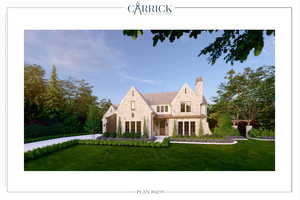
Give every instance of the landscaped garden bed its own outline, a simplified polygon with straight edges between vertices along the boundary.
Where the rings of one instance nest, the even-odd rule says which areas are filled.
[[[25,160],[24,171],[182,171],[249,171],[271,171],[275,170],[275,142],[268,142],[262,141],[248,140],[246,141],[240,141],[234,145],[206,145],[184,144],[170,144],[168,148],[156,148],[142,147],[134,148],[127,146],[91,145],[84,145],[78,144],[35,159]]]
[[[234,143],[234,140],[227,138],[218,138],[214,139],[206,138],[183,138],[185,137],[180,138],[174,137],[176,138],[171,138],[171,141],[180,142],[197,142],[204,143],[202,142],[209,143]]]
[[[207,135],[203,136],[179,136],[173,137],[172,136],[171,141],[176,142],[191,142],[196,143],[194,142],[205,143],[226,143],[226,144],[230,143],[234,144],[236,140],[247,140],[245,137],[241,136],[222,136],[210,135]]]
[[[24,160],[26,161],[38,158],[45,155],[76,145],[99,145],[118,146],[139,147],[155,147],[153,148],[167,147],[169,146],[170,140],[169,138],[164,138],[163,142],[158,142],[142,140],[112,140],[73,140],[57,144],[51,145],[44,147],[35,149],[24,153]]]

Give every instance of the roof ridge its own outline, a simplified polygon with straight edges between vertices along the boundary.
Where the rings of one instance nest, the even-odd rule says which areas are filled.
[[[154,94],[167,93],[176,93],[174,92],[178,93],[178,91],[170,91],[168,92],[157,92],[145,93],[142,94]]]

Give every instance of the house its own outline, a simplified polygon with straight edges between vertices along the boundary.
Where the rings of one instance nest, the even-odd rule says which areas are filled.
[[[125,96],[118,105],[111,105],[107,112],[104,115],[102,120],[103,124],[103,132],[117,132],[117,129],[122,129],[121,133],[128,132],[134,132],[143,133],[145,125],[149,137],[154,136],[173,136],[174,134],[188,136],[193,136],[201,134],[210,135],[212,134],[207,121],[207,102],[203,93],[203,79],[199,76],[195,82],[195,91],[186,83],[182,86],[180,90],[175,92],[150,93],[142,94],[139,90],[132,86]]]

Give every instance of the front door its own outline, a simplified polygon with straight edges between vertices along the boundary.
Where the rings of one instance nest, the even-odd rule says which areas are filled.
[[[160,135],[166,135],[165,128],[165,119],[160,119],[160,124],[159,122],[160,128]]]

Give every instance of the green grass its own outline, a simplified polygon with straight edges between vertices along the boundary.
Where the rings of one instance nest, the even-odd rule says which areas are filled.
[[[90,170],[97,171],[101,170],[116,171],[120,170],[141,171],[153,171],[162,170],[175,171],[180,170],[189,171],[193,170],[198,171],[253,171],[268,171],[275,170],[275,142],[265,141],[259,141],[250,140],[246,141],[240,141],[234,145],[208,145],[186,144],[170,144],[169,148],[132,147],[122,146],[83,145],[78,145],[32,160],[25,162],[25,171],[41,171],[45,170],[48,171],[86,171]]]

